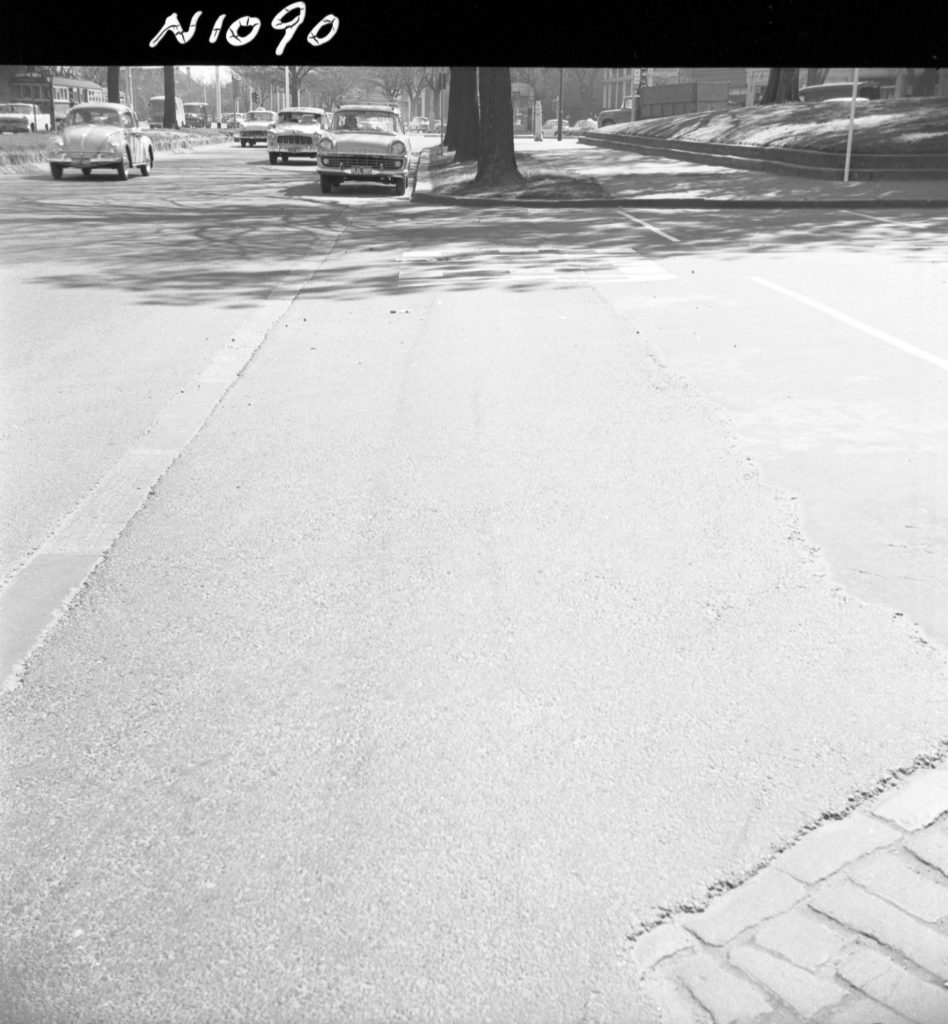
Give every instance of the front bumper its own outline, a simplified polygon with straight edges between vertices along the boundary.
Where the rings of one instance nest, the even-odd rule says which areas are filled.
[[[266,142],[267,140],[267,132],[264,130],[241,130],[238,134],[239,141]]]
[[[51,165],[57,165],[64,168],[91,168],[102,167],[113,168],[123,162],[123,153],[97,154],[84,154],[80,155],[65,153],[49,156],[48,160]]]
[[[386,183],[394,183],[402,179],[407,179],[409,170],[409,156],[373,156],[361,154],[332,153],[328,155],[319,154],[318,161],[319,173],[344,179],[374,180]]]
[[[268,140],[268,152],[279,155],[296,156],[302,156],[313,158],[317,156],[315,140],[304,137],[297,138],[289,137],[278,138]]]

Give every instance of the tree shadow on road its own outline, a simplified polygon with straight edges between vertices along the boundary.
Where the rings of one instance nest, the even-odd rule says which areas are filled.
[[[128,290],[142,306],[211,304],[251,310],[294,275],[309,295],[348,303],[372,294],[402,294],[431,288],[474,290],[487,287],[526,291],[550,286],[550,279],[579,280],[576,271],[608,268],[609,261],[641,257],[659,261],[671,257],[731,259],[754,253],[870,253],[884,242],[887,251],[928,262],[948,223],[948,212],[911,210],[912,228],[896,223],[906,211],[884,211],[868,216],[844,210],[715,209],[633,210],[633,221],[614,208],[439,207],[413,204],[384,187],[352,182],[329,196],[321,194],[315,174],[304,168],[306,178],[245,199],[228,197],[208,205],[187,204],[187,196],[158,203],[150,192],[141,203],[127,201],[138,181],[125,182],[121,218],[90,178],[79,182],[74,209],[51,203],[39,208],[8,209],[4,217],[6,259],[37,268],[35,282],[53,291]],[[54,254],[35,245],[36,219],[56,218],[61,246]],[[433,252],[452,261],[451,273],[437,275],[437,261],[420,255]],[[435,268],[430,276],[405,274],[406,262]]]

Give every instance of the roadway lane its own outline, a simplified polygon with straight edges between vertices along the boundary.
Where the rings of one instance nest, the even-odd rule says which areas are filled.
[[[662,260],[678,281],[658,296],[608,294],[666,362],[726,410],[734,431],[767,480],[798,497],[807,536],[822,549],[834,578],[851,593],[904,615],[930,639],[948,650],[948,420],[945,414],[948,375],[948,252],[943,211],[888,211],[884,216],[850,211],[757,211],[740,217],[723,211],[641,212],[642,250]]]
[[[201,371],[253,313],[306,277],[330,247],[349,216],[343,205],[312,207],[293,193],[312,184],[313,170],[304,165],[270,168],[264,152],[217,147],[210,151],[158,159],[153,176],[118,183],[113,174],[70,175],[55,183],[47,172],[0,177],[0,356],[3,496],[0,502],[0,580],[5,580],[40,545],[148,427],[171,398]]]
[[[358,206],[327,262],[305,282],[198,436],[174,463],[5,701],[8,760],[2,852],[0,984],[12,1016],[58,1021],[210,1020],[657,1021],[626,957],[629,930],[746,876],[810,824],[941,742],[948,668],[940,651],[919,642],[884,608],[853,600],[826,581],[823,562],[801,534],[795,504],[758,476],[715,403],[663,365],[631,309],[669,311],[694,284],[672,260],[643,256],[645,235],[604,212],[465,213],[382,201]]]

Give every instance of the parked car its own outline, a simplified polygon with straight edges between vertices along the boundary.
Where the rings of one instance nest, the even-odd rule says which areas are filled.
[[[195,102],[187,102],[183,104],[184,108],[186,126],[191,127],[208,128],[211,123],[211,118],[209,105],[205,103]]]
[[[236,132],[243,123],[243,115],[238,113],[233,113],[224,117],[223,124],[224,128]]]
[[[556,117],[544,122],[542,128],[544,137],[555,137],[558,130],[559,121]],[[568,118],[563,117],[562,122],[564,135],[566,134],[569,124]]]
[[[580,135],[587,131],[594,130],[598,127],[596,119],[586,118],[577,120],[568,130],[568,135]]]
[[[410,145],[398,111],[385,106],[352,104],[340,107],[333,115],[329,133],[319,140],[317,147],[321,191],[326,194],[346,180],[370,181],[395,186],[396,195],[403,195],[406,191],[410,161]]]
[[[62,131],[51,139],[47,150],[51,173],[54,179],[61,179],[65,168],[79,168],[86,177],[95,169],[114,169],[121,180],[127,179],[129,170],[137,167],[143,176],[149,176],[154,162],[154,147],[149,137],[145,135],[134,112],[127,105],[108,103],[86,103],[73,106],[66,114]]]
[[[41,111],[36,104],[25,102],[0,103],[0,133],[7,132],[15,133],[22,132],[49,131],[51,127],[51,118],[49,114]]]
[[[416,132],[425,132],[429,130],[429,119],[426,117],[421,117],[419,116],[412,119],[409,124],[409,131]]]
[[[269,129],[276,121],[276,112],[263,109],[257,109],[246,114],[242,122],[237,129],[237,134],[241,147],[249,146],[253,147],[257,142],[266,143]]]
[[[290,107],[278,111],[276,123],[270,127],[267,136],[269,163],[274,166],[279,158],[286,164],[292,155],[315,159],[317,142],[327,130],[328,115],[321,107]]]

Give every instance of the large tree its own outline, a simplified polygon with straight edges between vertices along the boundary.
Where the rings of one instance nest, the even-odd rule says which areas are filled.
[[[120,102],[120,66],[107,66],[107,101],[111,103],[116,103]]]
[[[310,80],[315,90],[318,104],[327,110],[334,110],[343,103],[347,96],[356,87],[360,72],[356,68],[345,66],[324,66],[316,69],[311,73]]]
[[[289,96],[287,100],[287,105],[294,106],[300,106],[300,94],[301,88],[308,74],[313,70],[315,66],[288,66],[289,76]]]
[[[412,115],[421,113],[416,102],[428,84],[426,68],[418,66],[407,66],[402,69],[401,85],[404,92],[408,96],[409,104],[409,119]]]
[[[479,148],[479,119],[477,81],[477,69],[473,67],[451,67],[447,122],[444,144],[446,149],[454,151],[456,161],[463,162],[477,159]]]
[[[795,101],[799,99],[799,76],[800,68],[770,68],[768,81],[760,101],[761,105]]]
[[[474,180],[479,184],[490,187],[515,183],[523,180],[517,167],[514,149],[513,120],[513,108],[511,94],[510,67],[478,67],[480,110],[480,124],[477,173]]]
[[[394,105],[397,103],[404,89],[405,75],[405,68],[400,66],[378,66],[369,69],[368,81]]]
[[[175,80],[175,71],[174,66],[164,66],[164,107],[163,128],[177,128]]]

